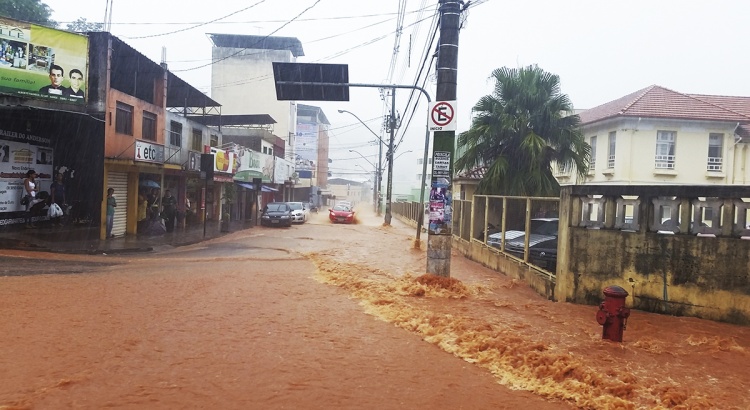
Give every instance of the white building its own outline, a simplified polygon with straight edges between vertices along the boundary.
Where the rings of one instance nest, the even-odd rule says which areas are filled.
[[[301,43],[296,37],[279,37],[227,34],[208,34],[213,44],[212,53],[211,96],[222,103],[222,115],[241,114],[268,114],[276,121],[271,132],[286,142],[285,159],[293,161],[295,157],[294,146],[294,138],[296,134],[297,115],[295,101],[277,101],[272,62],[296,62],[297,57],[304,55]]]
[[[592,148],[592,157],[585,181],[576,181],[575,171],[557,168],[556,175],[561,184],[579,184],[658,185],[675,184],[706,185],[743,185],[750,182],[750,171],[747,166],[750,137],[750,97],[736,97],[684,94],[654,85],[599,106],[579,113],[585,138]]]

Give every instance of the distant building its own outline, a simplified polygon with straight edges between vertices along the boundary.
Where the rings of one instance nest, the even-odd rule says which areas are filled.
[[[367,182],[361,182],[340,178],[332,178],[328,180],[328,189],[332,195],[329,201],[333,203],[340,201],[348,201],[355,205],[363,202],[367,203],[371,203],[372,197],[372,186]]]
[[[222,101],[222,114],[237,114],[241,115],[256,114],[268,114],[276,122],[267,130],[283,140],[287,146],[284,150],[286,160],[295,161],[294,145],[294,138],[296,134],[297,112],[295,101],[277,101],[272,65],[273,62],[296,62],[297,57],[304,56],[301,42],[295,37],[283,37],[225,34],[211,33],[209,37],[213,43],[212,53],[211,94],[217,101]],[[269,142],[272,138],[263,137]]]
[[[555,174],[561,184],[615,184],[642,185],[647,184],[744,185],[750,182],[750,171],[747,167],[750,137],[750,97],[739,97],[685,94],[654,85],[591,109],[580,112],[583,133],[592,150],[591,160],[585,181],[577,181],[573,170],[556,167]]]

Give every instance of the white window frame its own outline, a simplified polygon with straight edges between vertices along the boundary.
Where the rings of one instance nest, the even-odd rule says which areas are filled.
[[[675,162],[676,158],[675,154],[676,150],[676,131],[670,131],[658,130],[657,133],[655,160],[655,169],[666,169],[673,170],[675,167]]]
[[[615,166],[616,141],[616,130],[608,133],[608,157],[607,168],[612,170]]]
[[[720,133],[710,133],[709,137],[707,163],[707,171],[712,172],[721,172],[723,169],[723,146],[724,134]]]

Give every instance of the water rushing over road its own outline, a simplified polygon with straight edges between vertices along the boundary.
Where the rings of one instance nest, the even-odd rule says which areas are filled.
[[[358,225],[330,225],[323,211],[307,224],[286,229],[253,228],[207,242],[153,254],[101,257],[22,253],[27,259],[10,258],[20,271],[35,272],[34,264],[46,266],[43,274],[0,277],[1,334],[0,365],[0,409],[115,408],[379,408],[552,409],[567,408],[650,408],[748,409],[750,329],[695,319],[669,317],[634,311],[622,345],[601,340],[594,307],[546,301],[524,285],[453,254],[451,282],[424,278],[425,252],[413,248],[414,231],[396,222],[388,228],[366,210],[360,210]],[[49,274],[51,263],[68,274]]]

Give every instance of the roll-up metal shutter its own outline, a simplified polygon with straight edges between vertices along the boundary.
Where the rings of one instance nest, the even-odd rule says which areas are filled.
[[[128,174],[119,172],[108,172],[108,184],[107,188],[114,188],[114,196],[117,202],[117,206],[115,209],[115,214],[112,234],[116,236],[122,236],[126,233],[127,211]]]

